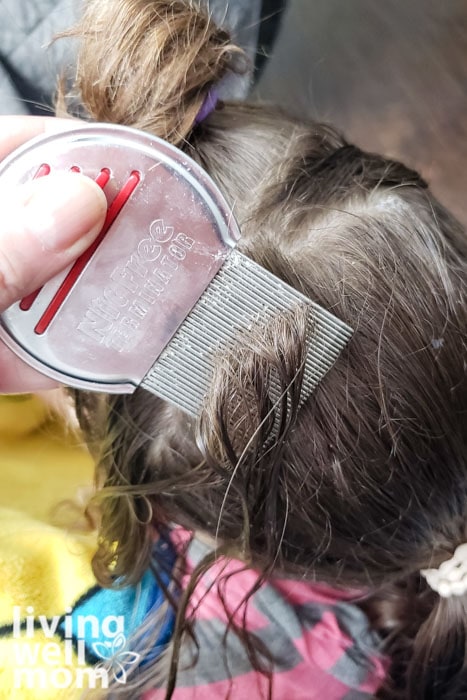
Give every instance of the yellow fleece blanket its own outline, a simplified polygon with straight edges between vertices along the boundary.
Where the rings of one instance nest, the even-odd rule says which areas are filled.
[[[71,532],[56,525],[58,504],[75,497],[78,490],[91,484],[93,467],[89,456],[57,421],[51,420],[42,399],[32,396],[20,397],[0,397],[0,700],[49,700],[78,698],[89,684],[89,668],[82,650],[72,643],[71,627],[67,623],[67,614],[94,584],[90,563],[95,544],[93,536]]]

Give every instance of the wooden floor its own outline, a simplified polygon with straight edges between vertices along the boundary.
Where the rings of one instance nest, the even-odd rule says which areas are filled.
[[[333,122],[343,130],[348,138],[364,148],[381,152],[404,161],[420,170],[443,202],[467,225],[467,0],[290,0],[276,47],[258,88],[259,95],[293,107],[317,118]]]

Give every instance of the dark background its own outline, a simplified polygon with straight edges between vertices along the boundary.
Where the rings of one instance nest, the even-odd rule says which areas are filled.
[[[422,171],[441,200],[467,224],[467,0],[290,0],[271,59],[267,64],[256,91],[257,96],[274,100],[319,119],[330,121],[342,129],[348,138],[365,149],[374,150],[402,160]]]

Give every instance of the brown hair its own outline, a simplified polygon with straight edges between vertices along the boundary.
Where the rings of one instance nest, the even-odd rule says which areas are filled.
[[[278,318],[273,328],[244,337],[218,365],[201,417],[196,421],[140,389],[126,397],[77,396],[79,419],[100,455],[97,476],[102,523],[94,568],[99,581],[110,584],[117,575],[129,583],[138,581],[149,564],[154,529],[172,522],[219,537],[219,552],[238,556],[267,575],[283,573],[371,591],[364,606],[375,626],[384,634],[393,659],[392,678],[381,692],[385,697],[424,698],[460,698],[466,681],[467,598],[437,598],[419,575],[420,568],[436,567],[467,539],[466,462],[467,239],[461,227],[436,201],[419,175],[401,164],[357,149],[330,127],[260,105],[226,104],[197,127],[193,120],[209,88],[239,66],[238,51],[197,5],[179,0],[115,0],[110,14],[107,3],[90,1],[79,31],[83,37],[77,85],[90,118],[139,126],[180,145],[207,170],[228,199],[242,229],[241,250],[352,326],[355,334],[337,362],[306,403],[299,410],[300,380],[296,373],[306,351],[302,312]],[[275,409],[281,429],[271,445],[268,394],[270,368],[276,369],[287,396]],[[184,609],[180,607],[176,635],[182,636]]]

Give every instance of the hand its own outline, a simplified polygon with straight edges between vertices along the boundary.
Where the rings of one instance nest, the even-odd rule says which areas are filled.
[[[107,208],[105,194],[91,179],[76,173],[63,174],[40,178],[10,190],[0,189],[0,312],[29,293],[35,290],[68,265],[87,249],[102,228]],[[57,132],[72,128],[76,125],[76,121],[65,119],[15,116],[11,117],[0,117],[0,160],[17,147],[32,137],[45,133]],[[31,392],[56,386],[56,382],[38,373],[16,357],[4,344],[0,342],[0,392]]]

